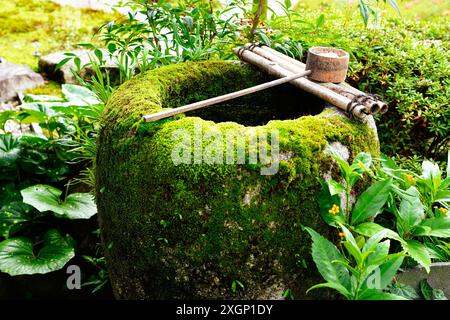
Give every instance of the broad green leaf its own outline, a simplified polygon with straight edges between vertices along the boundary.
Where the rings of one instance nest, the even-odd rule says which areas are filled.
[[[97,210],[94,198],[90,193],[74,193],[69,195],[63,200],[61,200],[62,191],[53,187],[46,185],[35,185],[22,190],[21,192],[24,202],[34,207],[42,212],[51,211],[57,215],[66,217],[70,219],[87,219],[96,214]]]
[[[382,154],[380,157],[381,166],[383,171],[384,172],[399,179],[402,179],[404,174],[402,169],[397,165],[393,159],[386,156],[387,155]]]
[[[392,179],[387,179],[376,182],[361,194],[352,212],[352,225],[363,221],[368,218],[374,217],[378,214],[385,204],[388,198],[391,189],[392,183]]]
[[[15,184],[13,183],[6,183],[2,182],[0,185],[0,208],[12,202],[19,201],[22,199],[20,193],[16,188]]]
[[[408,254],[408,255],[425,268],[428,273],[430,272],[431,259],[426,246],[416,240],[406,240],[406,241],[402,243],[402,245],[404,249]]]
[[[35,245],[29,238],[23,237],[7,239],[0,243],[0,270],[12,276],[30,274],[42,274],[61,269],[68,261],[74,257],[74,248],[70,236],[63,237],[57,230],[53,229],[47,232],[44,236],[42,248],[36,252]]]
[[[369,265],[373,263],[374,262],[379,261],[386,257],[389,253],[390,245],[390,240],[386,240],[382,242],[381,242],[376,245],[375,249],[367,258],[367,264]]]
[[[404,297],[405,299],[412,300],[416,300],[420,299],[420,297],[414,288],[408,285],[406,285],[398,282],[396,283],[391,285],[389,288],[390,293],[395,294],[395,295]]]
[[[433,218],[426,219],[420,223],[418,227],[414,229],[413,234],[417,236],[430,236],[447,238],[450,237],[450,217],[439,217]]]
[[[62,98],[54,96],[48,95],[42,95],[26,94],[24,97],[24,101],[28,103],[33,102],[60,102],[64,101]]]
[[[11,134],[0,134],[0,167],[8,167],[13,165],[18,158],[21,150],[19,139],[15,137]]]
[[[329,190],[331,196],[341,193],[345,189],[344,186],[337,182],[332,179],[327,182]]]
[[[33,123],[47,123],[48,119],[56,115],[56,112],[49,107],[52,103],[48,102],[47,103],[33,102],[34,103],[29,103],[22,105],[21,110],[18,116],[21,122],[26,124]]]
[[[34,209],[30,206],[22,202],[13,202],[9,204],[2,207],[0,211],[0,235],[7,238],[9,237],[14,233],[21,229],[21,227],[31,219],[31,213]]]
[[[367,237],[370,237],[379,232],[383,230],[386,230],[386,228],[376,223],[372,222],[363,222],[365,223],[358,224],[354,229],[354,231],[358,233]]]
[[[435,202],[450,203],[450,190],[438,190],[436,193],[435,199],[434,200]]]
[[[358,300],[406,300],[406,298],[391,293],[381,292],[377,291],[379,290],[372,289],[368,289],[364,291],[358,296]]]
[[[402,199],[398,213],[400,222],[402,226],[404,232],[407,233],[415,226],[421,222],[425,216],[425,211],[422,203],[420,200],[420,193],[416,188],[412,186],[406,192]]]
[[[312,241],[312,257],[322,277],[329,283],[349,288],[350,284],[350,279],[348,271],[344,266],[332,262],[334,261],[341,261],[345,262],[346,260],[335,246],[329,241],[313,230],[305,226],[305,230],[311,235]]]
[[[81,101],[81,105],[90,105],[101,104],[97,97],[88,89],[84,87],[76,85],[70,84],[62,84],[62,92],[66,99],[71,103],[78,105]]]
[[[397,256],[396,258],[390,259],[386,262],[380,266],[381,284],[381,288],[379,289],[385,289],[392,281],[392,280],[397,273],[403,262],[404,258],[403,256]]]
[[[16,119],[17,111],[13,110],[7,110],[0,112],[0,129],[4,129],[5,123],[9,120],[14,120]]]
[[[362,250],[363,256],[363,257],[367,257],[369,255],[374,251],[381,240],[388,237],[388,235],[392,233],[392,231],[388,229],[385,229],[371,236],[366,242]]]

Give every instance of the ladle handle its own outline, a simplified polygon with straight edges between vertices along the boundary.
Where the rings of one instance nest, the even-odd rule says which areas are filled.
[[[308,75],[311,73],[311,70],[307,70],[296,74],[278,79],[272,81],[248,88],[220,96],[197,102],[180,107],[148,115],[143,116],[144,122],[150,122],[170,117],[182,113],[199,109],[247,95],[273,87],[283,84]]]

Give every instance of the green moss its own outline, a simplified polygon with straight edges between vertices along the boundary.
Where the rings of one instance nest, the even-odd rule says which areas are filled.
[[[349,147],[352,158],[360,151],[368,151],[375,155],[380,151],[372,131],[364,124],[325,112],[315,116],[294,117],[290,120],[274,120],[260,126],[253,127],[231,122],[215,122],[189,116],[152,123],[141,123],[141,115],[240,89],[267,80],[265,76],[247,65],[214,61],[168,66],[142,75],[126,83],[117,90],[106,107],[99,136],[96,179],[99,216],[104,242],[114,244],[107,254],[112,283],[118,297],[127,298],[233,298],[230,286],[233,280],[240,280],[246,287],[238,295],[244,298],[268,298],[272,287],[275,295],[284,287],[291,288],[297,298],[305,298],[305,290],[319,280],[309,254],[310,246],[309,237],[301,231],[301,225],[310,226],[332,237],[332,231],[321,221],[316,200],[321,173],[332,171],[332,161],[322,152],[327,144],[337,141]],[[173,132],[181,129],[193,135],[200,124],[203,134],[214,132],[222,133],[222,142],[226,144],[225,133],[231,129],[246,135],[246,151],[250,145],[247,138],[256,132],[270,133],[275,129],[279,134],[280,167],[276,175],[260,175],[261,164],[250,164],[248,152],[245,157],[245,164],[187,164],[175,165],[172,159],[172,151],[180,141],[173,140]],[[289,93],[281,89],[240,100],[236,104],[251,101],[256,106],[273,104],[282,109],[291,105],[299,109],[303,107],[296,88]],[[309,269],[305,270],[301,267],[303,260],[310,261]],[[261,116],[258,108],[254,107],[253,120]],[[195,148],[189,148],[190,156],[195,157]],[[208,147],[208,142],[203,140],[202,149]],[[260,143],[253,147],[259,150]]]
[[[45,85],[37,87],[37,88],[25,90],[25,94],[43,95],[47,95],[56,96],[60,97],[62,93],[61,90],[61,85],[56,82],[52,81],[48,81]]]
[[[26,64],[37,70],[38,58],[34,56],[35,50],[44,55],[56,51],[67,51],[75,48],[78,43],[90,42],[92,35],[100,25],[115,18],[115,15],[89,9],[83,9],[66,6],[62,7],[50,1],[38,0],[0,0],[1,11],[0,16],[0,55],[10,62],[20,64]]]

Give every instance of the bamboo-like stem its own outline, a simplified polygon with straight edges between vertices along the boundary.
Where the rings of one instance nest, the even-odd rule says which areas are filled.
[[[355,88],[344,82],[339,84],[329,83],[324,83],[314,82],[337,93],[351,99],[355,98],[355,96],[365,96],[361,104],[367,107],[367,112],[373,114],[378,112],[385,113],[388,108],[385,103],[374,99],[365,93]],[[299,61],[283,54],[265,45],[259,46],[251,44],[246,44],[245,48],[250,50],[263,57],[269,60],[277,63],[284,68],[292,72],[300,72],[305,69],[306,65]]]
[[[299,88],[320,98],[345,111],[352,100],[316,83],[304,78],[300,78],[292,81],[290,83]],[[242,60],[254,65],[276,77],[285,77],[293,74],[293,72],[284,68],[279,64],[269,60],[249,50],[241,48],[239,48],[234,50],[234,51]],[[353,110],[353,114],[356,118],[363,119],[367,117],[368,113],[365,106],[361,105],[357,105]]]
[[[220,96],[197,102],[190,104],[177,108],[156,113],[149,115],[143,116],[144,122],[149,122],[158,120],[170,117],[174,115],[196,110],[202,108],[220,103],[240,97],[246,95],[261,91],[266,89],[290,82],[299,78],[309,75],[312,72],[309,70],[307,71],[303,70],[302,72],[290,75],[285,76],[280,79],[275,80],[245,89]]]

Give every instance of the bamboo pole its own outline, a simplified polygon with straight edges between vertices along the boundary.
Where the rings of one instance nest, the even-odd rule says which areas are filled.
[[[388,107],[384,102],[373,99],[372,97],[344,82],[339,84],[313,82],[318,84],[350,99],[360,96],[363,97],[360,103],[368,108],[367,112],[373,114],[379,112],[383,113],[387,111]],[[269,60],[277,63],[284,68],[292,72],[300,72],[305,69],[306,65],[299,61],[283,54],[267,46],[263,45],[262,46],[250,44],[247,44],[243,47]]]
[[[320,98],[345,111],[349,111],[347,109],[352,100],[318,84],[304,78],[300,78],[292,81],[290,83],[299,88]],[[233,51],[243,60],[258,67],[271,75],[278,77],[284,77],[294,74],[280,65],[261,56],[249,50],[242,48],[238,48]],[[365,106],[361,105],[356,105],[352,112],[355,117],[359,119],[363,119],[367,117],[368,113]]]
[[[271,54],[274,56],[291,63],[296,66],[300,67],[299,71],[300,70],[304,70],[307,66],[305,64],[280,52],[265,45],[258,45],[262,50]],[[367,95],[366,93],[355,88],[345,82],[337,84],[331,83],[327,83],[328,88],[332,88],[336,91],[339,91],[339,88],[344,89],[342,90],[348,91],[356,96],[357,95]],[[379,112],[383,114],[389,110],[387,104],[382,101],[375,101],[379,108]]]
[[[294,74],[290,74],[278,79],[272,81],[248,88],[235,92],[216,97],[186,105],[178,108],[163,111],[149,115],[143,116],[144,122],[149,122],[158,120],[170,117],[174,115],[196,110],[202,108],[217,104],[243,96],[264,90],[273,87],[286,83],[287,83],[308,75],[312,72],[309,69],[308,71],[302,70],[304,71]]]

